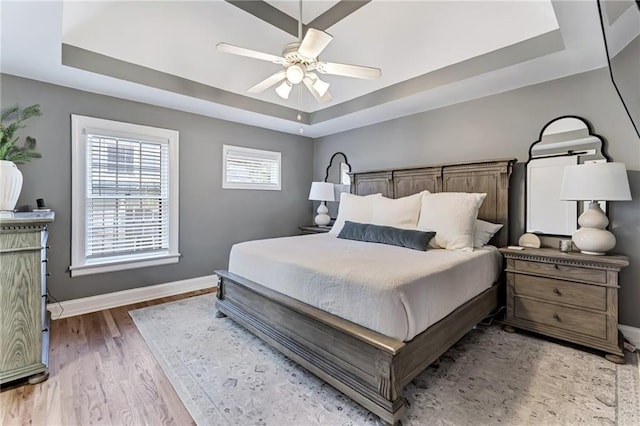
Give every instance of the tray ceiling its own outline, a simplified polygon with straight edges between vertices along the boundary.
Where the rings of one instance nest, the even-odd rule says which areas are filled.
[[[103,2],[2,2],[2,72],[91,91],[291,133],[302,128],[306,136],[317,137],[592,69],[606,65],[595,2],[413,1],[328,1],[303,2],[303,23],[329,32],[335,38],[319,57],[323,60],[371,66],[382,68],[382,78],[373,81],[326,75],[321,78],[330,83],[333,102],[320,105],[303,89],[299,97],[295,87],[288,101],[277,97],[273,87],[260,94],[247,94],[246,89],[282,68],[277,64],[217,52],[215,45],[222,41],[279,56],[285,44],[296,41],[299,1]],[[301,121],[295,119],[301,110]]]

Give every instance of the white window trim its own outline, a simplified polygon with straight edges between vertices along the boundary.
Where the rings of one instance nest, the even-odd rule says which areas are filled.
[[[222,170],[222,189],[241,189],[264,190],[275,190],[280,191],[282,184],[282,167],[281,152],[262,150],[230,145],[223,145]],[[271,184],[245,183],[229,182],[227,179],[227,154],[229,150],[237,152],[244,152],[250,155],[257,155],[277,160],[278,166],[278,181],[277,185]]]
[[[179,159],[178,155],[179,131],[165,129],[72,114],[72,234],[71,247],[72,251],[70,271],[72,277],[174,263],[178,263],[180,255],[179,250]],[[97,131],[103,130],[106,134],[135,139],[168,141],[169,151],[169,250],[161,253],[135,255],[115,257],[109,259],[87,260],[85,254],[86,210],[86,129]]]

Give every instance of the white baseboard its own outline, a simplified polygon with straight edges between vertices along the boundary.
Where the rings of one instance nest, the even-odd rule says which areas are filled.
[[[636,347],[640,348],[640,328],[629,326],[623,325],[619,325],[618,327],[628,341],[632,343]]]
[[[126,305],[184,293],[204,289],[211,288],[217,285],[217,275],[210,275],[195,278],[115,292],[83,298],[63,301],[59,304],[55,303],[49,303],[46,308],[51,312],[51,316],[53,320],[70,317]]]

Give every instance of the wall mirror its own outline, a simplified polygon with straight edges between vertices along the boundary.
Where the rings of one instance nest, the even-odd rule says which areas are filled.
[[[325,182],[330,182],[334,184],[335,192],[335,199],[339,201],[341,192],[350,192],[351,183],[349,174],[351,170],[351,166],[348,162],[345,154],[341,152],[337,152],[331,156],[329,164],[326,169]]]
[[[558,236],[570,236],[577,230],[577,220],[582,207],[576,201],[560,201],[560,189],[565,166],[595,162],[606,162],[611,160],[606,153],[603,139],[592,132],[591,127],[584,119],[574,116],[563,116],[552,120],[543,127],[538,140],[531,145],[529,151],[529,158],[526,165],[525,194],[526,206],[525,212],[526,232]]]
[[[607,56],[611,73],[611,78],[636,131],[640,139],[640,2],[632,0],[599,0],[598,5]]]
[[[341,152],[335,152],[332,156],[326,169],[325,182],[330,182],[334,184],[334,194],[336,202],[340,200],[340,194],[343,192],[350,192],[351,186],[351,182],[349,174],[351,170],[351,166],[348,162],[345,154]],[[338,203],[328,203],[329,215],[333,218],[337,217],[338,207]]]

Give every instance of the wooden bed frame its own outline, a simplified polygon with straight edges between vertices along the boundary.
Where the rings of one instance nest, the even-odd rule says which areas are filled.
[[[458,308],[407,343],[383,335],[323,311],[227,271],[215,271],[219,278],[216,305],[220,316],[228,316],[286,355],[390,424],[398,423],[403,413],[406,401],[401,394],[401,389],[445,352],[497,306],[498,294],[498,283]],[[432,192],[475,192],[488,193],[477,217],[491,222],[505,225],[490,243],[499,247],[507,244],[508,232],[508,195],[509,179],[515,158],[489,161],[352,174],[352,191],[360,196],[379,192],[388,197],[397,198],[417,193],[426,189]]]

